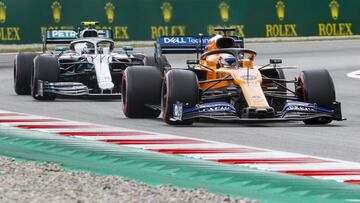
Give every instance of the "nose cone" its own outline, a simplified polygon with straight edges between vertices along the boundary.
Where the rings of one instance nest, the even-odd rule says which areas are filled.
[[[103,82],[99,83],[99,85],[100,89],[104,90],[113,89],[114,85],[112,82]]]

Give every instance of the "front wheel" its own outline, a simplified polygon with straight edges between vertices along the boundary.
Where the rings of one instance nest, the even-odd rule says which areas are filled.
[[[31,75],[31,94],[34,99],[39,100],[53,100],[56,98],[56,94],[55,94],[48,92],[44,92],[40,95],[38,84],[39,86],[39,81],[48,82],[58,82],[59,72],[59,67],[58,60],[56,57],[50,56],[37,56],[34,60],[34,68]]]
[[[171,118],[173,118],[174,105],[178,102],[182,103],[184,107],[185,106],[194,106],[198,104],[199,98],[199,89],[197,77],[195,73],[191,71],[185,70],[178,70],[174,69],[166,73],[162,88],[162,104],[163,120],[167,123],[171,125],[188,125],[192,124],[192,120],[179,121],[175,121]]]
[[[153,108],[152,109],[151,105],[156,106],[160,106],[161,90],[162,78],[160,70],[156,67],[150,66],[129,66],[124,72],[122,83],[122,93],[123,111],[126,117],[131,118],[155,118],[159,116],[161,112],[159,109]]]
[[[31,91],[30,85],[31,81],[31,73],[34,68],[34,58],[40,54],[34,53],[20,53],[16,55],[14,62],[13,79],[14,77],[14,89],[17,95],[30,95]]]
[[[336,100],[335,94],[335,90],[334,86],[333,81],[328,71],[324,69],[320,69],[318,70],[308,70],[301,72],[298,80],[299,82],[297,88],[299,95],[301,95],[303,101],[309,103],[315,104],[319,106],[324,107],[331,108]],[[327,124],[332,122],[332,118],[328,117],[321,117],[317,118],[309,119],[304,121],[305,124]]]

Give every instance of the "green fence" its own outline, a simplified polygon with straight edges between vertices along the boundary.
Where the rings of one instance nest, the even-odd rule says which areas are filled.
[[[114,36],[116,40],[150,40],[162,35],[194,35],[200,32],[206,34],[213,34],[213,27],[220,26],[234,26],[237,30],[232,34],[248,37],[284,37],[307,36],[329,36],[352,35],[360,34],[359,26],[360,22],[360,0],[355,0],[0,0],[0,42],[10,44],[39,43],[41,39],[41,33],[46,29],[77,29],[81,21],[90,20],[95,20],[100,22],[101,27],[114,29]]]

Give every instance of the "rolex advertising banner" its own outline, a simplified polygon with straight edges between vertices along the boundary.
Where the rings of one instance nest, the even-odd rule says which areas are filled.
[[[200,33],[208,35],[214,34],[213,28],[219,26],[232,26],[237,30],[231,34],[249,37],[285,37],[308,36],[347,36],[360,34],[360,0],[0,0],[0,44],[15,44],[40,43],[42,34],[49,29],[72,29],[77,30],[81,21],[99,21],[99,29],[112,29],[114,33],[114,39],[119,41],[140,40],[153,40],[160,36],[169,35],[196,35]]]

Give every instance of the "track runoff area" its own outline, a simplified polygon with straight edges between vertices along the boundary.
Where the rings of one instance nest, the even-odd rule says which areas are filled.
[[[166,133],[155,133],[163,130],[152,130],[148,131],[138,130],[133,126],[129,125],[132,129],[112,126],[72,121],[65,119],[60,119],[51,117],[37,116],[19,112],[32,112],[24,107],[16,111],[0,110],[0,126],[11,126],[32,131],[38,131],[79,138],[83,139],[94,140],[118,144],[124,146],[144,149],[150,151],[201,159],[227,164],[246,166],[264,171],[270,171],[297,176],[305,176],[326,181],[330,184],[336,181],[354,185],[360,184],[360,164],[355,162],[317,156],[310,156],[303,153],[293,153],[280,150],[271,150],[259,147],[254,147],[238,144],[228,144],[232,142],[225,140],[222,142],[206,140],[188,136],[174,135]],[[343,64],[347,67],[339,73],[335,71],[335,65],[329,66],[331,74],[337,76],[335,79],[335,86],[339,85],[341,90],[342,80],[350,81],[349,84],[358,84],[360,71],[358,72],[359,66],[354,66],[350,58],[340,55],[339,60],[348,59]],[[274,55],[276,56],[285,54],[285,61],[294,62],[298,55],[297,51],[286,53],[288,46],[283,46],[280,44],[278,54],[271,54],[270,45],[264,47],[264,56],[269,57]],[[313,58],[301,58],[297,61],[302,61],[306,64],[315,61],[315,66],[319,66],[326,62],[321,60],[316,62],[316,58],[321,58],[316,53],[312,53]],[[328,53],[320,47],[316,47],[317,42],[314,42],[314,52],[323,51],[325,56],[330,57],[329,64],[337,60],[333,56],[332,52]],[[339,101],[344,102],[344,93],[337,91],[340,95]],[[344,115],[351,121],[351,117],[346,116],[351,113],[345,111]],[[177,63],[185,59],[174,58]],[[354,46],[344,52],[354,51]],[[253,45],[256,51],[258,45]],[[265,63],[265,58],[260,60]],[[336,47],[338,42],[334,42]],[[357,121],[357,117],[352,119]],[[10,106],[9,109],[14,108]]]

